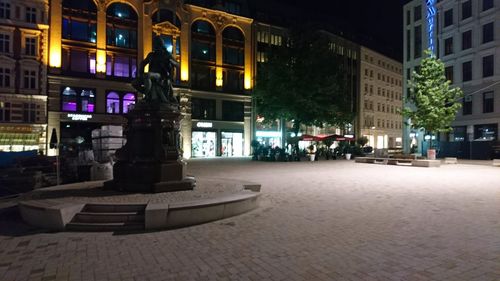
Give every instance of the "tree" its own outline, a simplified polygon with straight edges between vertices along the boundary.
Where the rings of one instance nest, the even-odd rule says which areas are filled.
[[[450,88],[450,81],[446,79],[444,65],[430,50],[426,50],[426,57],[421,61],[420,72],[413,71],[412,79],[409,83],[410,87],[410,96],[408,100],[412,103],[414,107],[405,107],[402,112],[404,116],[410,119],[412,128],[423,129],[427,133],[432,135],[441,132],[446,132],[451,130],[451,123],[455,118],[457,112],[461,105],[460,100],[463,96],[463,91],[459,88]],[[429,145],[432,147],[432,137]]]
[[[352,121],[353,117],[352,108],[352,98],[347,86],[347,70],[344,66],[343,57],[336,54],[332,47],[331,41],[325,32],[297,29],[293,29],[290,34],[288,42],[280,46],[275,46],[270,49],[268,61],[259,65],[254,94],[258,114],[262,115],[268,120],[281,119],[287,121],[293,121],[293,130],[297,135],[301,125],[312,125],[321,127],[325,124],[334,125],[344,125]]]

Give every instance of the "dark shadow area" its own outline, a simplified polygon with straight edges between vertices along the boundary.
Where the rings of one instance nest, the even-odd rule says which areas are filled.
[[[95,187],[97,188],[77,189],[51,190],[41,190],[33,192],[21,198],[21,200],[29,200],[50,199],[54,199],[72,197],[93,197],[114,196],[132,194],[130,193],[104,189],[101,187]]]
[[[23,236],[32,235],[42,233],[50,233],[51,231],[46,230],[26,224],[23,220],[18,210],[17,206],[3,209],[0,209],[0,236],[18,237]]]

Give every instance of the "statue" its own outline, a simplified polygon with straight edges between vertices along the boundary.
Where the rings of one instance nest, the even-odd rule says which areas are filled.
[[[153,37],[153,49],[141,63],[139,67],[139,72],[137,78],[132,81],[132,86],[139,92],[144,93],[144,100],[150,103],[155,102],[174,104],[178,104],[177,100],[173,95],[172,74],[173,66],[178,67],[179,66],[178,62],[173,59],[171,54],[166,50],[163,40],[158,36]],[[149,73],[144,73],[145,65],[149,65]]]

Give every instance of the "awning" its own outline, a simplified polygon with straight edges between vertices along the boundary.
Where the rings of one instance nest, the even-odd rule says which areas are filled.
[[[303,134],[301,138],[302,141],[322,141],[328,139],[330,139],[334,141],[354,141],[354,138],[352,137],[348,137],[340,135],[334,134],[328,134],[330,135],[324,134],[320,134],[315,136],[306,134]]]

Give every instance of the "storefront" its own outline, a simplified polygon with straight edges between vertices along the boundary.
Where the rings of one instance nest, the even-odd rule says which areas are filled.
[[[205,121],[192,121],[193,126],[191,132],[191,157],[197,158],[223,156],[224,157],[240,157],[244,155],[244,131],[242,122],[233,122],[213,121],[209,122]]]
[[[0,125],[0,151],[10,152],[14,152],[34,150],[38,151],[43,150],[45,143],[46,138],[45,135],[45,125],[24,125],[10,124],[8,125]]]

